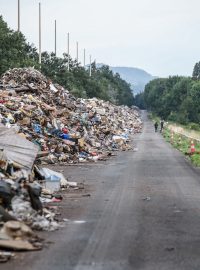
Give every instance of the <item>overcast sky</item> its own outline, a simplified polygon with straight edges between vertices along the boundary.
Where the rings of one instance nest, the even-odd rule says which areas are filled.
[[[80,60],[83,60],[83,49],[86,48],[87,58],[88,63],[90,54],[100,63],[105,63],[114,66],[125,66],[142,68],[153,75],[161,76],[178,75],[191,75],[194,64],[200,60],[200,0],[40,0],[21,0],[21,30],[26,37],[28,41],[38,47],[38,3],[41,2],[42,6],[42,50],[54,51],[54,20],[57,19],[57,50],[60,57],[67,48],[67,33],[70,33],[71,56],[75,57],[76,41],[79,41],[80,53]],[[0,11],[10,28],[17,30],[17,0],[0,0]]]

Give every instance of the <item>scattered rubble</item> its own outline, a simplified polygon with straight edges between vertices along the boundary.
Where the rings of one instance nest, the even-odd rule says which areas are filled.
[[[10,252],[3,252],[5,251],[1,252],[0,250],[0,263],[4,263],[8,261],[13,257],[14,257],[14,254]]]
[[[68,181],[61,172],[56,172],[44,167],[44,165],[57,163],[66,164],[75,164],[85,162],[95,162],[106,158],[112,155],[112,151],[131,149],[131,135],[141,131],[142,125],[137,109],[124,106],[118,106],[95,98],[91,99],[77,99],[66,90],[58,84],[54,84],[38,71],[32,68],[20,68],[7,71],[0,80],[0,221],[3,225],[0,234],[0,249],[19,250],[37,250],[42,248],[41,242],[31,229],[42,230],[55,230],[60,226],[56,219],[56,213],[53,209],[49,210],[47,206],[51,202],[58,202],[62,201],[62,196],[54,193],[43,186],[46,181],[59,181],[61,189],[72,188],[79,188],[78,183]],[[6,253],[0,252],[0,262],[7,261],[12,257],[12,253]]]
[[[39,239],[29,227],[23,223],[18,221],[9,221],[4,224],[4,225],[0,232],[0,248],[5,248],[11,250],[36,250],[41,249],[41,239]]]

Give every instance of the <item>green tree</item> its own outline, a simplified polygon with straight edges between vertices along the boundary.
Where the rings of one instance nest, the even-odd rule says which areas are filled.
[[[188,105],[190,100],[189,96],[192,85],[192,79],[185,77],[174,76],[164,79],[157,79],[150,82],[145,88],[144,95],[145,103],[147,104],[147,108],[149,109],[161,117],[165,119],[178,120],[176,121],[183,122],[185,119],[185,122],[189,121]]]
[[[33,66],[38,67],[37,61],[38,57],[37,51],[34,47],[27,43],[26,42],[25,38],[22,33],[16,32],[9,29],[7,25],[4,21],[1,15],[0,17],[0,74],[4,73],[4,72],[10,68],[18,67]]]
[[[200,62],[199,62],[195,64],[192,75],[193,79],[199,80],[200,78]]]
[[[146,109],[146,105],[144,99],[144,92],[137,94],[135,97],[134,101],[134,105],[138,107],[143,110]]]

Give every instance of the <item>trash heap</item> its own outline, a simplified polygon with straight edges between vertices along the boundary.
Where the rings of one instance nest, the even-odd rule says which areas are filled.
[[[38,71],[31,68],[19,68],[10,70],[3,75],[0,84],[0,122],[7,127],[13,127],[18,133],[39,146],[40,152],[38,156],[38,161],[43,164],[60,162],[75,163],[91,160],[95,161],[102,157],[107,151],[118,150],[125,150],[131,148],[127,143],[129,140],[129,134],[133,134],[141,131],[142,124],[137,110],[129,108],[125,106],[116,106],[108,102],[96,99],[77,99],[73,96],[65,89],[59,85],[55,85]]]
[[[38,230],[48,230],[48,231],[57,229],[60,226],[56,220],[56,211],[54,212],[46,202],[52,202],[59,196],[44,188],[43,182],[46,175],[34,164],[38,151],[38,146],[24,138],[23,136],[16,134],[15,130],[1,125],[0,130],[0,262],[5,262],[14,256],[9,252],[1,251],[2,250],[13,250],[17,251],[24,250],[24,251],[41,249],[42,245],[41,239],[40,239],[32,232],[31,228]],[[68,184],[66,179],[64,185]]]
[[[62,174],[40,166],[45,164],[64,163],[73,163],[96,161],[110,155],[112,151],[131,149],[129,136],[141,131],[142,125],[137,109],[114,105],[108,102],[96,99],[77,99],[66,90],[58,84],[54,84],[38,71],[32,68],[20,68],[7,71],[0,80],[0,222],[2,226],[0,230],[0,249],[23,250],[33,250],[41,248],[41,242],[30,229],[54,230],[59,227],[56,216],[56,210],[48,205],[49,202],[56,202],[62,199],[61,195],[55,194],[44,187],[45,180],[59,181],[62,188],[77,187],[77,183],[67,181]],[[11,253],[0,252],[0,262],[12,257]]]

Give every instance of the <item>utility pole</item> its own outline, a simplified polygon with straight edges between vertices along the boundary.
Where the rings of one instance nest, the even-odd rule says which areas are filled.
[[[84,48],[84,58],[83,65],[85,69],[85,60],[86,50]]]
[[[18,32],[20,32],[20,0],[18,0]]]
[[[67,51],[68,57],[68,72],[70,68],[70,62],[69,49],[69,32],[68,34],[68,43],[67,41],[68,45]]]
[[[57,53],[57,30],[56,19],[55,21],[55,57]]]
[[[92,68],[91,65],[91,54],[90,56],[90,61],[89,74],[90,78],[91,76],[92,71],[91,68]]]
[[[77,55],[76,60],[77,58],[77,63],[78,65],[79,57],[79,45],[77,41],[76,44]]]
[[[41,3],[39,3],[39,63],[41,67]]]

